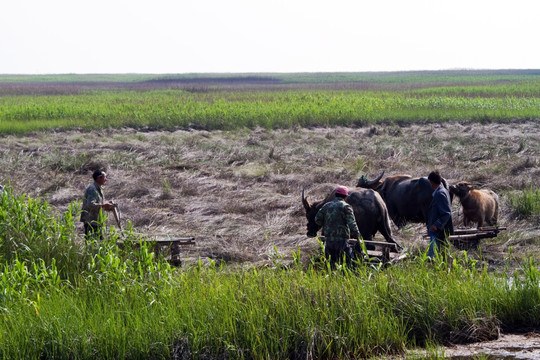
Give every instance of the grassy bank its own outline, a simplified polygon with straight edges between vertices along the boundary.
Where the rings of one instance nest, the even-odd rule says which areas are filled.
[[[292,263],[284,264],[277,256],[273,266],[236,268],[201,265],[178,269],[172,268],[162,259],[154,259],[151,250],[144,246],[139,250],[119,250],[115,244],[117,237],[113,232],[105,243],[85,245],[72,230],[74,207],[63,214],[53,214],[48,204],[24,197],[14,196],[8,188],[1,201],[0,230],[2,265],[0,289],[0,353],[3,358],[37,359],[68,358],[238,358],[254,359],[273,358],[341,358],[377,356],[402,353],[408,348],[435,344],[460,343],[494,338],[499,328],[508,331],[539,326],[540,274],[533,260],[525,261],[520,269],[511,274],[490,274],[464,253],[458,254],[449,261],[427,262],[423,254],[412,254],[409,261],[387,268],[358,264],[354,270],[341,269],[329,271],[324,261],[314,258],[302,262],[302,254],[296,253]],[[17,238],[18,250],[9,243]],[[128,237],[135,236],[128,230]]]
[[[540,97],[486,97],[438,96],[428,95],[417,96],[395,93],[385,93],[309,91],[244,93],[229,93],[193,94],[182,91],[167,90],[141,93],[137,92],[105,92],[74,96],[35,97],[25,96],[0,98],[0,133],[22,133],[52,129],[66,129],[81,128],[86,130],[123,127],[167,129],[196,127],[211,130],[230,130],[245,127],[251,128],[260,127],[271,129],[299,126],[360,126],[384,122],[400,122],[404,123],[458,121],[503,121],[535,119],[540,117]]]
[[[210,130],[224,130],[261,127],[269,129],[290,128],[297,126],[361,126],[380,122],[396,123],[463,121],[505,121],[539,119],[540,115],[540,74],[532,70],[510,72],[451,72],[348,74],[326,74],[210,75],[130,76],[110,76],[72,75],[41,77],[8,76],[0,77],[0,134],[19,133],[55,129],[94,129],[127,127],[163,129],[186,128],[202,128]]]

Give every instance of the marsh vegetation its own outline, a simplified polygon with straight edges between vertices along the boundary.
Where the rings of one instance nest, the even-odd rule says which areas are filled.
[[[113,89],[94,84],[91,93],[70,91],[63,82],[0,85],[0,123],[3,133],[0,145],[0,183],[6,185],[0,212],[0,257],[2,264],[0,347],[3,358],[343,358],[400,355],[410,348],[493,339],[501,332],[538,329],[540,229],[537,186],[540,182],[539,76],[528,73],[515,78],[484,78],[467,78],[397,81],[395,77],[368,81],[305,83],[237,81],[232,91],[219,82],[162,82],[154,92],[132,80],[139,89],[126,91],[124,82]],[[451,261],[425,262],[424,225],[410,224],[400,230],[393,226],[394,237],[407,248],[408,260],[389,268],[362,264],[353,270],[329,271],[321,258],[320,243],[305,236],[306,223],[300,198],[303,187],[310,199],[321,199],[336,183],[353,187],[361,175],[396,174],[425,175],[438,168],[450,183],[465,180],[496,191],[501,199],[500,224],[508,228],[496,238],[482,240],[478,248],[462,251],[453,248]],[[110,176],[104,195],[119,202],[128,238],[195,236],[197,245],[182,250],[183,266],[175,269],[145,246],[139,250],[116,247],[120,234],[110,218],[108,240],[99,244],[85,244],[77,215],[80,199],[95,167],[105,168]],[[454,207],[454,222],[460,225],[461,211],[456,200]],[[51,96],[51,86],[62,94]],[[43,90],[28,95],[30,88]]]

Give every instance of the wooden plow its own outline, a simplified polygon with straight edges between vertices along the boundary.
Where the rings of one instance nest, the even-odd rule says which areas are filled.
[[[122,240],[117,242],[117,246],[124,249],[126,243],[130,243],[132,248],[136,248],[140,247],[140,243],[143,242],[149,245],[153,248],[156,259],[161,253],[174,266],[181,266],[180,251],[181,247],[195,244],[195,237],[183,237],[159,239],[127,240],[121,224],[121,215],[118,203],[112,202],[114,206],[113,213],[117,225],[120,230],[122,236]]]
[[[179,237],[177,238],[154,239],[136,240],[124,240],[117,243],[120,248],[122,248],[129,242],[133,248],[138,248],[141,242],[150,245],[154,252],[156,259],[161,254],[174,266],[180,266],[182,262],[180,258],[181,247],[195,245],[195,237]]]
[[[481,239],[492,238],[497,237],[500,231],[508,229],[506,227],[498,226],[490,226],[486,227],[481,227],[474,229],[455,229],[454,234],[449,236],[449,240],[452,245],[461,250],[465,250],[477,247]]]
[[[361,240],[364,244],[367,251],[368,261],[371,262],[394,263],[405,258],[407,254],[401,254],[398,249],[397,244],[382,241],[375,241]],[[358,239],[349,239],[349,245],[353,251],[357,255],[363,253],[362,249]],[[320,235],[319,239],[324,242],[326,237]]]
[[[508,229],[506,227],[500,226],[486,226],[488,227],[483,227],[467,229],[455,229],[453,235],[448,236],[448,241],[458,249],[461,250],[466,250],[478,247],[479,243],[481,239],[489,238],[493,238],[497,236],[500,231]],[[429,235],[425,234],[424,237],[429,239]]]

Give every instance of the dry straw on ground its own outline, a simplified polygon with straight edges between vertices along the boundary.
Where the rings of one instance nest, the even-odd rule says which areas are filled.
[[[234,263],[263,265],[279,255],[287,259],[298,249],[305,255],[319,251],[316,241],[305,236],[306,222],[300,197],[303,186],[311,200],[321,199],[335,183],[353,187],[361,175],[376,176],[384,169],[387,175],[406,173],[415,176],[425,176],[433,169],[439,169],[450,183],[466,180],[498,192],[502,200],[500,222],[509,229],[494,239],[482,241],[482,255],[492,264],[502,264],[508,257],[540,253],[539,219],[516,220],[504,199],[508,194],[540,184],[540,127],[533,121],[508,124],[463,124],[453,123],[403,126],[387,125],[359,128],[319,128],[268,131],[264,129],[242,130],[232,132],[208,131],[140,132],[129,129],[83,133],[75,131],[3,137],[0,147],[1,184],[11,183],[16,192],[41,197],[60,211],[66,210],[69,202],[79,200],[86,186],[91,180],[91,171],[97,167],[105,168],[111,176],[105,190],[106,197],[119,202],[125,221],[131,221],[137,232],[156,237],[195,236],[198,244],[185,253],[185,259],[210,258]],[[400,230],[393,227],[395,238],[410,250],[425,249],[423,224],[411,224]],[[456,200],[454,218],[460,224],[460,211]]]

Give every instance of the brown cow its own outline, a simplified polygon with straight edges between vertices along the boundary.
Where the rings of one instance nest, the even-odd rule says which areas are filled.
[[[473,185],[465,181],[463,181],[449,187],[450,192],[458,197],[463,209],[464,225],[467,226],[471,223],[477,223],[479,228],[486,224],[492,226],[497,224],[499,212],[498,195],[494,192],[488,189],[475,189]]]

